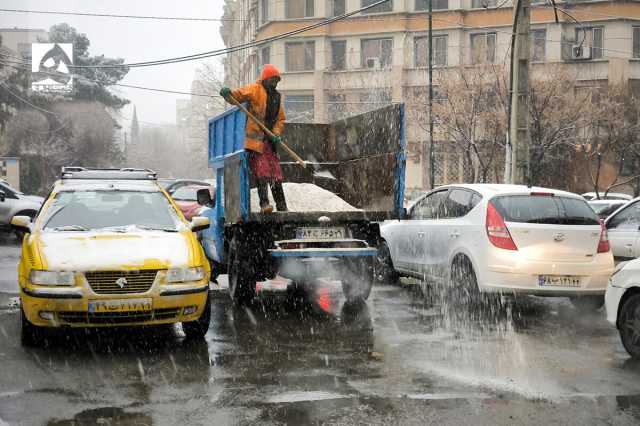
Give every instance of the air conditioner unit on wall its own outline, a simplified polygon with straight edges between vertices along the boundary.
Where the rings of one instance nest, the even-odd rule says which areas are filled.
[[[379,69],[381,68],[380,59],[381,58],[375,57],[371,58],[366,58],[365,63],[366,68]]]
[[[571,46],[571,59],[576,60],[586,60],[591,59],[591,46],[586,44],[575,44]]]

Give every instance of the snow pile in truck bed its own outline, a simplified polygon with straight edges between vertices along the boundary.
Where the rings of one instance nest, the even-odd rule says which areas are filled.
[[[307,183],[283,183],[283,187],[287,204],[289,211],[298,212],[306,212],[325,211],[329,212],[350,211],[360,211],[333,193],[313,184]],[[250,201],[252,212],[260,212],[259,201],[257,191],[255,188],[251,190]],[[275,202],[269,189],[269,197],[271,205],[275,208]]]

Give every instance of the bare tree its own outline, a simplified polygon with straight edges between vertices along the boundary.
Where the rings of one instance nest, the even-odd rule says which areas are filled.
[[[463,155],[464,169],[464,180],[468,182],[486,182],[499,180],[498,172],[502,167],[500,161],[504,152],[506,136],[506,125],[504,71],[502,67],[489,65],[471,68],[460,68],[445,78],[440,78],[437,90],[438,98],[433,107],[434,120],[436,124],[436,134],[441,138],[450,142]],[[427,118],[425,113],[423,118],[416,121],[426,130]]]
[[[587,116],[591,103],[591,90],[577,90],[575,75],[560,66],[545,66],[544,70],[533,77],[530,85],[529,118],[531,145],[531,184],[562,187],[567,185],[566,178],[562,172],[569,170],[568,164],[573,158],[573,149],[588,122]]]
[[[637,167],[637,161],[640,157],[640,101],[626,84],[606,86],[594,94],[588,113],[589,125],[578,150],[583,153],[587,163],[591,186],[598,196],[604,187],[604,195],[613,188],[632,183],[640,178],[640,171]],[[623,180],[619,180],[623,174],[627,175]]]

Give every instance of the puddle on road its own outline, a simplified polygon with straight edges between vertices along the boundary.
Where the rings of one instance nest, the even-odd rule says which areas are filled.
[[[353,396],[320,391],[292,391],[274,395],[266,399],[266,402],[271,403],[288,403],[297,402],[314,401],[338,399],[350,398]]]

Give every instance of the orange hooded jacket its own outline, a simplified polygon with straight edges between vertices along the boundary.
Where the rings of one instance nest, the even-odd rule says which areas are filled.
[[[256,82],[235,90],[231,92],[232,96],[240,103],[245,102],[249,102],[248,110],[264,124],[265,120],[267,99],[267,93],[261,82],[261,79]],[[247,117],[247,122],[245,132],[245,149],[255,151],[259,153],[263,153],[263,140],[266,135],[260,128],[251,118]],[[284,108],[280,105],[278,117],[273,127],[272,132],[276,135],[281,136],[283,129],[285,118]]]

